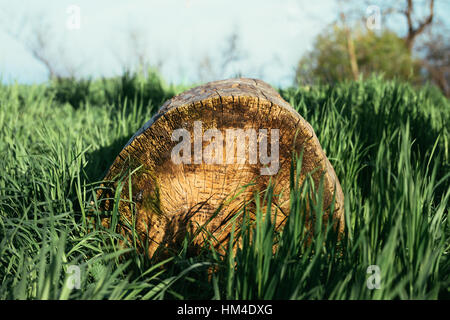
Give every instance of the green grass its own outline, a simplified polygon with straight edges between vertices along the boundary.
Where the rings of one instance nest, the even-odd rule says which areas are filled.
[[[209,248],[207,240],[201,256],[189,255],[189,237],[185,238],[184,246],[168,260],[158,263],[130,249],[121,249],[117,243],[122,237],[111,229],[90,230],[85,217],[99,213],[95,193],[105,172],[123,146],[138,128],[150,118],[162,101],[186,88],[166,86],[155,74],[145,80],[132,74],[113,79],[78,82],[73,80],[36,86],[12,85],[0,87],[0,299],[448,299],[450,295],[449,225],[448,216],[450,162],[448,149],[450,102],[432,87],[416,89],[405,83],[389,82],[375,77],[363,82],[342,83],[332,87],[326,86],[283,89],[280,94],[312,125],[340,180],[345,196],[346,235],[339,242],[331,228],[318,223],[314,227],[311,245],[304,245],[310,235],[304,233],[304,208],[308,197],[321,195],[321,185],[297,184],[301,158],[291,166],[291,214],[282,233],[276,232],[268,213],[258,210],[256,222],[246,219],[232,236],[245,244],[234,254],[230,251],[224,256]],[[369,290],[367,285],[370,280],[367,270],[371,264],[380,268],[380,289]],[[80,289],[68,287],[70,265],[79,265],[81,277]],[[254,198],[258,208],[273,197],[270,190]],[[312,213],[319,217],[323,214],[323,207],[312,207]],[[278,247],[273,255],[272,246],[275,242]],[[117,207],[109,214],[117,215]],[[240,214],[247,217],[244,209]]]

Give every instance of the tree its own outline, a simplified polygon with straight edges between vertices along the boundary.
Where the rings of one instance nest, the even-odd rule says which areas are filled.
[[[240,40],[240,36],[236,28],[226,37],[222,48],[219,52],[219,56],[212,57],[208,54],[202,57],[197,66],[199,80],[202,82],[215,80],[228,76],[226,75],[232,73],[235,78],[241,76],[241,70],[235,66],[237,63],[244,59],[246,53],[241,49]]]
[[[406,33],[396,32],[385,27],[379,31],[369,30],[361,25],[366,25],[368,13],[361,8],[367,9],[373,1],[365,1],[366,7],[360,5],[360,1],[342,0],[339,3],[340,13],[340,21],[335,23],[333,29],[317,37],[314,50],[303,57],[298,64],[296,78],[298,82],[312,82],[316,81],[331,82],[347,79],[357,80],[360,76],[364,77],[371,73],[383,73],[386,78],[398,78],[418,83],[429,81],[439,87],[446,96],[450,96],[449,71],[449,43],[448,30],[437,34],[435,30],[444,30],[445,26],[436,15],[435,0],[418,1],[410,0],[385,1],[381,0],[377,2],[380,15],[385,20],[393,20],[395,16],[404,17]]]
[[[418,35],[424,32],[425,28],[431,25],[434,15],[434,0],[429,0],[429,15],[423,21],[419,21],[416,25],[413,20],[414,10],[414,4],[413,0],[406,0],[407,4],[406,10],[403,11],[407,21],[408,27],[408,31],[407,35],[405,39],[408,50],[412,53],[414,42]]]
[[[349,51],[349,30],[336,24],[330,31],[318,36],[315,42],[313,51],[303,57],[299,62],[296,73],[296,79],[298,83],[310,83],[319,81],[329,83],[368,76],[372,73],[383,73],[386,78],[398,78],[415,82],[419,80],[418,75],[420,67],[419,61],[412,57],[403,40],[392,31],[386,30],[378,34],[374,32],[360,28],[352,36],[351,44],[355,47]],[[351,57],[351,51],[355,54],[354,58]],[[359,73],[355,76],[355,69]]]
[[[390,0],[380,0],[375,2],[380,9],[380,16],[384,19],[395,19],[399,16],[404,17],[406,24],[406,32],[404,39],[408,49],[412,54],[417,38],[430,28],[435,21],[435,0],[427,0],[423,1],[413,0],[398,0],[394,1]],[[374,5],[374,0],[368,0],[364,1],[362,6],[360,0],[337,0],[341,9],[341,14],[345,13],[345,15],[353,20],[365,23],[367,19],[365,10],[369,7]],[[425,14],[420,15],[419,12],[424,12]]]
[[[16,15],[3,9],[0,27],[10,36],[22,44],[27,51],[31,54],[33,58],[39,62],[47,69],[49,78],[53,79],[74,78],[80,69],[80,65],[76,65],[73,61],[68,58],[62,42],[55,41],[56,37],[45,13],[38,13],[31,15],[27,12],[20,15]]]
[[[431,37],[424,43],[420,49],[424,56],[424,58],[421,62],[425,70],[425,75],[432,83],[436,84],[447,97],[450,97],[450,44],[449,37],[445,35],[439,34]]]
[[[128,43],[126,52],[120,52],[115,48],[111,46],[111,52],[117,60],[125,73],[140,73],[145,77],[149,76],[149,70],[152,69],[159,72],[163,66],[163,60],[155,55],[151,56],[150,51],[151,46],[148,36],[148,32],[140,27],[131,24],[123,33],[123,42]]]

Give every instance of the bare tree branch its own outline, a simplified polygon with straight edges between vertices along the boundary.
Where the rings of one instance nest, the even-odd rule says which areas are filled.
[[[55,36],[52,31],[50,24],[43,13],[31,15],[26,13],[21,14],[19,18],[12,13],[8,14],[5,10],[3,13],[5,19],[2,19],[1,27],[10,37],[21,43],[31,56],[46,68],[50,79],[56,78],[75,77],[77,71],[80,66],[74,66],[72,62],[68,60],[63,47],[61,44],[55,46]],[[16,24],[14,19],[18,19]]]
[[[407,0],[407,7],[404,13],[407,20],[408,28],[408,33],[405,39],[407,47],[411,53],[413,48],[414,42],[417,36],[423,32],[427,26],[428,26],[432,23],[434,15],[434,0],[429,0],[429,14],[423,21],[419,23],[417,27],[414,27],[413,18],[412,18],[414,11],[414,5],[413,0]]]

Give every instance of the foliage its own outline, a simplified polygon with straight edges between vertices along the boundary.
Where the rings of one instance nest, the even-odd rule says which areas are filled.
[[[387,30],[378,33],[360,28],[353,32],[351,36],[353,41],[355,54],[360,76],[366,78],[373,73],[383,74],[386,79],[396,79],[406,80],[416,83],[420,80],[420,65],[418,61],[413,58],[405,44],[404,40],[391,31]],[[348,48],[348,35],[344,27],[335,26],[328,31],[319,35],[316,39],[313,50],[302,58],[299,62],[296,73],[297,83],[316,82],[331,83],[346,80],[353,79]]]

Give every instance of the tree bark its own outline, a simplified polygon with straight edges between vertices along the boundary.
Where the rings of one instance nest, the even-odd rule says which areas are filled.
[[[345,14],[341,11],[340,16],[346,35],[347,45],[347,49],[353,80],[356,81],[359,79],[359,70],[355,51],[354,42],[352,36],[351,31],[346,22],[346,18]]]
[[[278,209],[276,228],[283,226],[289,213],[289,192],[292,151],[299,153],[303,150],[303,159],[300,181],[301,183],[310,172],[317,188],[323,174],[324,192],[324,207],[328,210],[324,215],[324,221],[328,220],[330,205],[335,194],[335,203],[333,217],[339,232],[343,231],[344,224],[343,205],[344,197],[334,170],[321,147],[312,127],[269,85],[260,80],[240,78],[213,82],[189,90],[167,101],[153,118],[144,125],[130,140],[120,153],[110,168],[104,180],[112,180],[116,177],[126,175],[120,197],[135,202],[135,209],[127,202],[122,201],[119,206],[121,231],[129,235],[134,225],[144,248],[148,244],[147,253],[152,256],[157,250],[169,250],[179,247],[188,231],[194,234],[206,224],[205,229],[215,237],[214,244],[215,248],[223,248],[229,238],[233,218],[245,205],[250,215],[254,216],[255,208],[252,203],[255,193],[264,191],[272,180],[275,195],[272,206],[272,214]],[[195,144],[195,121],[201,121],[203,136],[207,129],[218,129],[225,139],[227,129],[253,129],[257,132],[265,128],[270,136],[271,129],[279,129],[279,170],[273,175],[261,175],[262,163],[251,164],[248,157],[244,163],[226,163],[227,149],[223,148],[223,164],[191,163],[176,164],[172,160],[172,151],[179,141],[171,141],[173,131],[182,128],[190,133],[191,146]],[[111,184],[113,192],[103,188],[98,193],[98,197],[112,198],[118,182]],[[200,235],[195,238],[193,249],[200,247],[204,240]],[[112,210],[113,200],[106,200],[104,209]],[[194,146],[191,151],[191,159],[195,159]],[[103,223],[107,227],[111,220],[105,219]],[[134,175],[126,176],[135,169]],[[125,226],[127,220],[132,226]],[[244,144],[250,146],[248,141]]]

